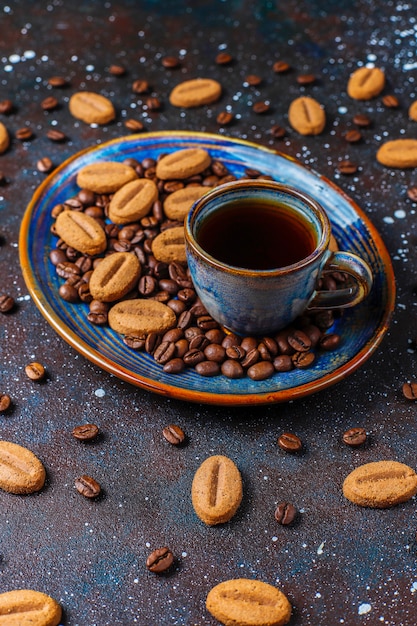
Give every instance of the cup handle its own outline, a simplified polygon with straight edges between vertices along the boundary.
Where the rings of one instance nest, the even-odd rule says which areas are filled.
[[[349,285],[345,288],[338,289],[333,291],[315,291],[312,296],[306,310],[338,309],[352,307],[358,304],[367,297],[372,288],[373,280],[371,269],[365,261],[354,254],[346,252],[339,251],[335,252],[331,252],[321,273],[341,272],[346,273],[353,278]]]

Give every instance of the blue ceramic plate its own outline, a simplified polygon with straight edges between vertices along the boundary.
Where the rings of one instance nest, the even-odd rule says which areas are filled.
[[[359,207],[331,182],[287,156],[249,142],[203,133],[172,131],[120,138],[76,154],[54,171],[35,192],[22,221],[19,244],[21,265],[26,283],[33,300],[52,327],[76,350],[103,369],[139,387],[169,397],[190,401],[221,405],[245,405],[281,402],[311,394],[338,382],[363,364],[377,348],[387,330],[394,307],[395,285],[391,261],[379,234]],[[123,160],[130,157],[141,159],[197,145],[203,147],[216,159],[221,160],[233,174],[240,178],[248,167],[257,169],[279,181],[299,188],[317,199],[327,211],[332,224],[332,229],[341,249],[354,252],[366,260],[373,270],[374,283],[370,296],[360,305],[347,311],[335,324],[334,330],[342,336],[342,345],[337,351],[321,354],[310,369],[277,374],[265,381],[252,381],[248,378],[233,381],[223,376],[203,378],[190,369],[178,375],[167,375],[151,356],[128,349],[120,336],[109,329],[91,325],[86,319],[87,305],[66,303],[57,295],[60,282],[49,259],[49,253],[56,243],[50,232],[52,207],[77,193],[76,174],[80,168],[99,160]]]

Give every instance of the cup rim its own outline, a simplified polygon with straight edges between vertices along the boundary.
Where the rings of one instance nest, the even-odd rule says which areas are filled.
[[[267,179],[242,179],[221,184],[206,193],[194,202],[185,219],[184,228],[186,247],[188,246],[209,264],[219,270],[234,274],[250,276],[271,276],[284,275],[292,272],[296,269],[303,269],[317,260],[328,248],[330,240],[331,228],[330,221],[324,209],[318,202],[305,192],[287,184]],[[253,269],[230,265],[217,259],[204,250],[197,241],[194,236],[192,228],[197,213],[208,202],[227,191],[231,191],[240,187],[251,188],[255,187],[274,190],[289,194],[299,199],[312,208],[322,227],[322,232],[320,240],[311,254],[293,264],[281,267],[268,269]]]

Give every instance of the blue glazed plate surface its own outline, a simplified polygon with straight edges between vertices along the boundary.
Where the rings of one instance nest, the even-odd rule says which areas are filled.
[[[289,157],[249,142],[203,133],[172,131],[120,138],[76,154],[60,166],[39,186],[27,208],[21,225],[19,245],[21,265],[26,284],[35,303],[52,327],[76,350],[103,369],[137,386],[162,395],[187,401],[221,405],[246,405],[282,402],[311,394],[336,383],[357,369],[373,354],[388,329],[394,306],[395,282],[390,258],[378,232],[360,208],[334,184]],[[197,145],[207,149],[213,158],[222,161],[233,174],[240,178],[248,167],[257,169],[279,181],[299,188],[317,199],[327,212],[340,248],[357,254],[366,260],[373,270],[374,283],[370,296],[360,305],[349,310],[336,322],[333,330],[342,335],[342,345],[335,352],[321,353],[309,369],[277,374],[265,381],[252,381],[248,378],[232,381],[223,376],[203,378],[190,369],[178,375],[165,374],[149,354],[135,352],[125,346],[121,337],[109,329],[91,325],[86,319],[87,305],[68,304],[57,295],[61,280],[49,260],[49,253],[56,243],[50,231],[52,207],[77,193],[76,174],[81,167],[100,160],[123,160],[130,157],[141,159]]]

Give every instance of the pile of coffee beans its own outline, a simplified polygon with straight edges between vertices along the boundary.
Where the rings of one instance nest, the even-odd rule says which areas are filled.
[[[335,350],[342,340],[338,334],[329,331],[335,320],[335,313],[328,310],[300,317],[293,325],[272,336],[262,337],[241,337],[225,330],[210,316],[198,298],[186,265],[178,262],[165,263],[156,260],[152,253],[152,240],[166,229],[182,226],[181,222],[168,219],[164,213],[164,201],[168,195],[182,188],[193,185],[213,187],[236,179],[220,161],[214,160],[204,172],[184,180],[159,180],[156,176],[157,160],[150,158],[140,161],[129,158],[123,162],[134,168],[139,177],[151,179],[157,184],[159,195],[148,214],[139,221],[125,225],[113,224],[108,217],[108,208],[112,194],[98,194],[83,188],[76,195],[53,207],[52,215],[55,219],[63,211],[81,211],[97,220],[105,230],[107,241],[106,256],[116,252],[131,252],[137,256],[142,268],[141,275],[136,287],[127,297],[152,299],[168,305],[176,315],[176,326],[163,334],[154,332],[139,336],[124,336],[123,341],[129,348],[150,353],[166,373],[179,374],[187,368],[192,368],[203,377],[223,375],[233,380],[247,376],[256,381],[264,380],[279,372],[286,372],[295,368],[304,369],[310,367],[316,360],[317,351]],[[50,260],[63,281],[59,288],[60,297],[71,303],[85,303],[89,307],[87,317],[92,324],[104,326],[108,324],[108,313],[112,304],[94,300],[90,292],[89,283],[93,270],[102,257],[82,254],[59,239],[50,254]],[[325,275],[319,287],[324,290],[333,290],[345,285],[346,275],[339,273]],[[271,178],[252,168],[244,171],[244,178]]]

